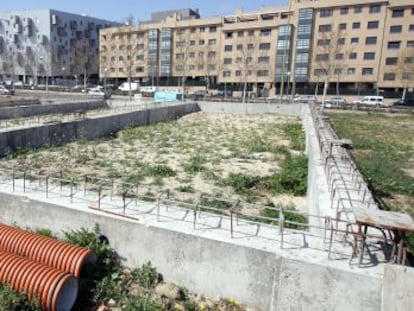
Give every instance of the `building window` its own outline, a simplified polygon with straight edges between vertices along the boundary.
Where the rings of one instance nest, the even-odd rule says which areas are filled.
[[[177,53],[176,55],[176,59],[181,59],[181,60],[185,58],[185,54],[183,53]]]
[[[260,36],[262,36],[267,37],[271,35],[271,29],[262,29],[260,32]]]
[[[209,45],[216,45],[216,39],[209,39],[208,44]]]
[[[316,61],[328,61],[329,59],[329,54],[317,54],[315,58]]]
[[[191,32],[192,34],[196,32],[196,28],[191,28],[190,30],[190,34]]]
[[[413,48],[414,46],[414,41],[412,40],[408,40],[410,41],[407,41],[406,47],[409,48]]]
[[[260,77],[265,77],[269,76],[269,71],[267,70],[258,70],[257,72],[257,76]]]
[[[349,54],[349,59],[357,59],[357,53],[355,52],[353,52]]]
[[[414,24],[410,24],[409,27],[409,31],[414,31]]]
[[[238,31],[237,33],[238,37],[243,37],[244,35],[244,31]]]
[[[223,71],[223,77],[231,77],[231,71]]]
[[[254,36],[255,33],[254,30],[249,30],[248,32],[248,36]]]
[[[177,65],[175,68],[176,71],[179,72],[184,71],[184,66],[180,65]]]
[[[269,63],[270,58],[266,56],[262,57],[259,57],[258,59],[258,63],[265,64]]]
[[[377,44],[377,37],[366,37],[365,44],[368,45],[373,45]]]
[[[297,49],[308,49],[310,46],[310,39],[298,39],[297,42]]]
[[[393,9],[392,12],[392,16],[393,18],[402,17],[404,16],[404,8],[400,9]]]
[[[254,44],[250,43],[247,45],[247,49],[249,50],[253,50],[254,48]]]
[[[342,7],[344,8],[340,8],[340,14],[343,15],[347,15],[349,10],[349,8],[347,7]]]
[[[242,76],[241,75],[241,71],[240,70],[236,70],[238,71],[235,71],[235,75],[238,77]]]
[[[354,13],[357,14],[358,14],[362,12],[362,7],[360,6],[355,6],[354,9]]]
[[[350,75],[354,75],[356,73],[356,69],[352,67],[347,69],[347,74]]]
[[[215,58],[216,56],[216,52],[214,51],[209,51],[208,53],[208,57],[211,58]]]
[[[232,59],[230,58],[224,58],[223,62],[225,65],[229,65],[232,64]]]
[[[355,22],[352,24],[352,28],[355,29],[360,29],[361,24],[359,23],[361,22]]]
[[[324,8],[326,9],[321,9],[320,12],[320,17],[329,17],[333,15],[333,9],[331,8]]]
[[[414,15],[414,8],[412,8],[411,11],[411,15]]]
[[[259,49],[262,50],[270,50],[271,46],[271,44],[269,43],[260,43],[259,45]]]
[[[375,58],[375,52],[365,52],[364,55],[364,60],[374,60]]]
[[[358,37],[354,37],[352,38],[351,39],[351,44],[355,44],[359,43],[359,38]]]
[[[189,58],[194,58],[195,56],[195,52],[190,52],[189,54]]]
[[[334,70],[334,74],[339,75],[341,75],[343,70],[341,69],[343,68],[335,68]]]
[[[185,41],[177,41],[176,43],[176,47],[184,47],[185,45]]]
[[[390,33],[401,33],[402,31],[402,25],[392,25],[394,26],[390,26]]]
[[[330,32],[332,28],[332,25],[330,24],[325,24],[323,25],[319,25],[319,32]]]
[[[362,68],[362,75],[373,75],[373,70],[374,72],[373,68]]]
[[[178,29],[177,31],[177,35],[184,35],[185,33],[185,29]]]
[[[347,24],[345,23],[340,23],[339,26],[340,31],[341,30],[345,30],[347,28]]]
[[[204,52],[202,51],[201,50],[198,54],[199,57],[202,58],[204,57]]]
[[[369,21],[367,25],[367,28],[370,29],[377,29],[379,26],[379,22],[377,21]]]
[[[217,27],[215,26],[210,26],[209,28],[209,32],[212,33],[218,32],[217,31]]]
[[[233,38],[233,32],[225,32],[225,39],[228,39]]]
[[[195,46],[196,42],[195,40],[190,40],[189,45],[191,46]]]
[[[345,38],[340,38],[337,40],[337,44],[340,45],[344,45],[346,40]]]
[[[317,45],[320,46],[329,46],[330,42],[330,39],[320,39],[317,41]]]
[[[214,64],[209,64],[207,67],[207,68],[209,71],[213,71],[216,70],[216,65]]]
[[[205,27],[200,27],[199,30],[200,33],[204,33],[205,31]]]
[[[326,70],[321,68],[318,68],[314,70],[314,75],[318,77],[325,76],[326,74]]]
[[[239,44],[236,46],[236,50],[240,51],[243,50],[243,44]]]
[[[388,49],[400,49],[401,43],[401,41],[389,41],[387,45]]]
[[[379,13],[381,10],[381,6],[379,5],[371,5],[369,11],[371,13]]]
[[[387,58],[386,59],[386,65],[397,65],[398,61],[398,58],[396,57],[389,57]]]
[[[144,67],[136,67],[136,72],[140,73],[144,72]]]
[[[344,58],[344,54],[342,53],[338,53],[335,55],[335,59],[338,60],[343,60]]]
[[[396,78],[396,74],[394,73],[384,73],[384,81],[394,81]]]
[[[233,48],[233,46],[231,45],[225,45],[225,50],[224,48],[225,52],[231,52]]]
[[[205,40],[204,39],[200,39],[199,41],[199,45],[204,45],[205,44]]]

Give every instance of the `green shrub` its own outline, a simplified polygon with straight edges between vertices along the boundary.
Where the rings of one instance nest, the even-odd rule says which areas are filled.
[[[223,180],[224,185],[229,186],[230,186],[234,189],[236,193],[240,194],[244,194],[248,192],[251,188],[259,186],[261,183],[261,178],[256,176],[251,176],[240,173],[230,173],[228,177],[227,178]]]
[[[0,284],[0,311],[11,311],[15,310],[22,311],[40,311],[41,309],[36,301],[28,301],[25,296],[12,290],[9,286]]]
[[[292,194],[296,196],[301,196],[306,194],[307,190],[308,166],[308,158],[304,155],[294,157],[288,157],[282,162],[281,167],[281,171],[276,173],[271,176],[266,180],[265,184],[268,190],[274,193],[287,193]]]
[[[141,266],[141,268],[137,268],[132,271],[132,276],[133,280],[139,284],[141,286],[147,289],[153,288],[154,286],[162,280],[162,277],[152,265],[150,261]]]
[[[44,228],[40,228],[36,230],[35,233],[46,237],[56,238],[53,234],[51,230],[49,229]]]
[[[96,282],[95,288],[93,294],[93,300],[97,302],[107,301],[111,299],[115,301],[121,301],[126,295],[127,291],[125,282],[121,280],[119,273],[114,273],[104,277]]]
[[[149,175],[153,177],[172,177],[176,175],[176,173],[173,169],[166,165],[153,165],[155,166],[150,166],[146,167],[148,174]]]
[[[184,193],[193,193],[195,192],[194,188],[190,185],[182,185],[178,187],[177,190]]]
[[[292,146],[292,149],[302,151],[305,149],[305,133],[301,124],[299,123],[289,123],[284,125],[282,129],[291,142]]]
[[[123,310],[130,311],[163,311],[167,308],[160,303],[146,296],[129,296],[127,299],[124,307]]]
[[[184,171],[188,173],[196,173],[200,172],[204,170],[204,166],[203,165],[206,161],[203,156],[198,155],[190,158],[189,163],[185,164],[184,167]]]

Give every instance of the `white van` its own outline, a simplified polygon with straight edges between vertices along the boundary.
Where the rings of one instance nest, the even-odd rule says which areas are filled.
[[[365,96],[361,98],[352,102],[355,104],[371,105],[376,106],[382,106],[384,101],[384,97],[382,96]]]
[[[129,91],[130,89],[129,83],[127,82],[123,82],[118,88],[118,90],[123,91]],[[135,82],[131,82],[131,91],[136,91],[138,90],[140,85],[138,84],[140,83]]]

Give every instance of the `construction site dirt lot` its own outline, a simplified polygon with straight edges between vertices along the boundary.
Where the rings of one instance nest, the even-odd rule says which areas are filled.
[[[192,202],[201,194],[228,200],[241,200],[263,206],[284,206],[306,213],[307,209],[306,199],[307,159],[304,154],[305,138],[300,118],[267,114],[261,115],[239,115],[201,112],[189,115],[172,122],[159,123],[155,125],[125,129],[108,138],[91,141],[80,141],[56,147],[44,148],[40,150],[22,150],[9,155],[1,161],[3,167],[22,166],[29,167],[33,172],[38,171],[44,174],[60,173],[63,178],[80,178],[85,175],[112,180],[117,183],[138,184],[141,194],[150,199],[155,198],[160,190],[169,189],[172,197],[177,200],[185,202]]]

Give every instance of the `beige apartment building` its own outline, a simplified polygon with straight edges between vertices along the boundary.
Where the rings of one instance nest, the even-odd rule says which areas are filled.
[[[197,10],[186,9],[153,13],[151,21],[135,25],[103,29],[100,33],[100,73],[102,78],[138,80],[143,83],[168,86],[193,85],[204,85],[210,88],[220,86],[235,90],[253,90],[258,96],[293,92],[305,88],[312,88],[328,80],[332,86],[353,91],[364,89],[380,91],[407,88],[412,90],[414,77],[414,0],[340,0],[291,0],[287,7],[263,8],[255,12],[236,11],[234,15],[208,18],[201,18]]]

